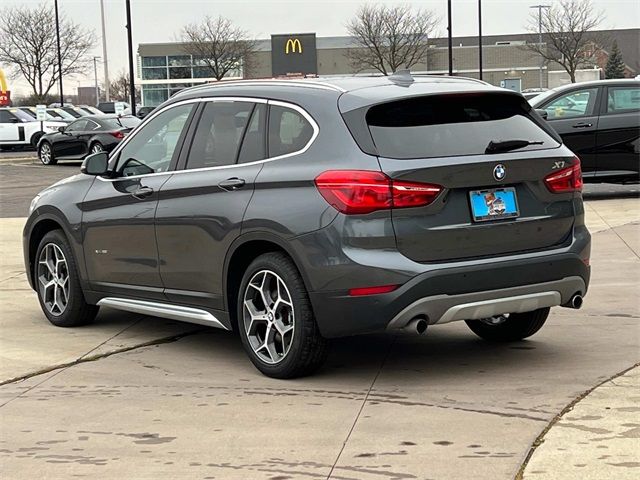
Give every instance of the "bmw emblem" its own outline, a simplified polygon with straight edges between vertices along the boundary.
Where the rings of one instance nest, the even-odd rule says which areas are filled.
[[[506,169],[504,165],[503,164],[499,164],[494,167],[493,171],[493,175],[495,179],[495,180],[500,181],[504,179],[506,175]]]

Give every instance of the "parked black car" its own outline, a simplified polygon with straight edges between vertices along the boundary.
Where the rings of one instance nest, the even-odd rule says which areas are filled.
[[[636,80],[626,80],[605,80],[566,85],[540,94],[529,101],[534,108],[546,111],[548,122],[561,136],[565,144],[581,158],[583,177],[586,182],[608,182],[615,183],[638,182],[640,177],[640,82]]]
[[[60,127],[57,132],[49,133],[42,136],[38,143],[38,155],[42,163],[46,165],[54,165],[59,160],[81,160],[89,154],[104,151],[109,152],[114,149],[121,140],[136,126],[141,122],[138,118],[131,116],[102,115],[86,116],[76,120],[65,127]]]
[[[97,107],[99,110],[105,113],[115,113],[115,109],[116,103],[123,103],[125,107],[125,109],[130,109],[130,105],[128,103],[124,102],[113,102],[109,101],[111,102],[100,102]]]
[[[404,73],[386,77],[359,77],[325,80],[290,80],[222,82],[183,90],[155,110],[108,156],[103,151],[86,157],[80,174],[41,192],[33,202],[24,231],[24,258],[29,280],[50,323],[68,327],[92,321],[101,306],[236,330],[251,361],[263,374],[283,378],[306,374],[318,367],[326,356],[327,338],[398,329],[422,334],[429,325],[465,320],[475,334],[492,341],[516,341],[538,332],[553,306],[580,307],[589,283],[590,236],[584,224],[579,160],[518,93],[460,77],[414,77]]]
[[[143,119],[152,112],[155,108],[156,107],[148,106],[142,106],[137,109],[136,116],[141,119]]]

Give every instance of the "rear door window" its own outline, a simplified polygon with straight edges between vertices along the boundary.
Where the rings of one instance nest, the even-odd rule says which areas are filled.
[[[607,97],[607,113],[625,113],[640,110],[640,88],[636,86],[623,86],[621,87],[609,87]]]
[[[235,164],[241,142],[255,103],[250,102],[216,101],[214,102],[206,102],[196,129],[188,156],[186,168],[191,169],[203,168]]]
[[[305,148],[313,136],[314,129],[310,122],[300,113],[293,109],[276,105],[271,105],[269,109],[269,157],[276,157],[297,152]]]
[[[559,142],[532,119],[528,112],[529,108],[524,99],[512,95],[498,94],[459,94],[457,95],[423,96],[386,103],[371,107],[366,114],[366,120],[378,153],[382,157],[405,159],[484,154],[490,142],[510,140],[524,140],[542,143],[523,147],[517,151],[553,148],[559,146]]]

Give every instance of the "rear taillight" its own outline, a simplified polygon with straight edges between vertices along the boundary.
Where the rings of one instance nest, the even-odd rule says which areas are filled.
[[[314,181],[320,193],[327,202],[343,214],[364,214],[383,209],[416,207],[430,205],[442,190],[441,186],[416,182],[394,181],[381,172],[353,170],[338,170],[321,173]]]
[[[116,131],[112,132],[109,132],[112,136],[118,139],[122,139],[126,136],[125,135],[122,131]]]
[[[579,157],[575,156],[571,166],[553,173],[545,177],[544,181],[548,189],[553,193],[565,193],[578,191],[582,191],[583,182]]]

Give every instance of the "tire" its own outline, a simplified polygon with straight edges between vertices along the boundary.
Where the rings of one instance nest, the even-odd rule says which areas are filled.
[[[104,148],[100,142],[95,142],[91,144],[89,151],[89,155],[100,152],[104,151]]]
[[[51,144],[47,141],[43,141],[40,145],[38,149],[38,156],[40,160],[43,165],[54,165],[57,163],[57,159],[55,158]]]
[[[284,379],[309,375],[322,365],[327,355],[327,342],[320,334],[306,289],[300,274],[290,258],[281,253],[274,252],[261,255],[254,260],[245,271],[238,295],[238,328],[243,346],[254,366],[265,375],[270,377]],[[268,293],[267,302],[271,304],[269,309],[265,308],[263,291]],[[270,348],[264,339],[272,338]],[[254,315],[252,316],[247,305],[251,305]],[[261,292],[257,287],[262,285],[265,287]],[[267,332],[273,332],[270,336]]]
[[[30,140],[30,143],[33,148],[37,148],[38,143],[41,138],[44,134],[43,132],[37,132],[33,134]]]
[[[61,230],[53,230],[44,236],[37,249],[34,265],[34,279],[41,308],[48,319],[52,324],[61,327],[73,327],[83,325],[93,321],[99,310],[98,306],[87,304],[82,291],[74,257],[66,237]]]
[[[551,308],[543,308],[531,312],[507,314],[503,316],[491,317],[501,323],[491,324],[489,319],[475,320],[467,320],[466,323],[473,332],[480,337],[488,341],[497,342],[511,342],[521,340],[535,334],[545,324]]]

